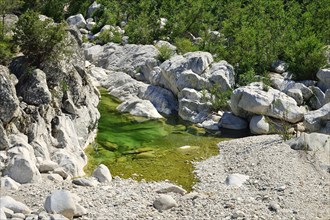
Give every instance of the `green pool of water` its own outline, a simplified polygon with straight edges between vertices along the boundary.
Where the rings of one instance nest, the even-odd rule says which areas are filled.
[[[150,120],[140,117],[135,117],[128,114],[119,113],[115,108],[119,105],[119,101],[109,95],[105,89],[100,89],[101,95],[101,100],[98,108],[101,114],[98,127],[98,132],[95,143],[91,144],[85,151],[89,159],[84,171],[89,175],[98,165],[102,163],[108,166],[113,176],[119,176],[125,178],[132,178],[138,180],[144,179],[150,181],[170,180],[172,182],[182,186],[189,191],[197,180],[194,175],[192,161],[199,161],[218,154],[218,149],[216,144],[225,139],[210,135],[206,135],[204,130],[182,122],[175,119]]]

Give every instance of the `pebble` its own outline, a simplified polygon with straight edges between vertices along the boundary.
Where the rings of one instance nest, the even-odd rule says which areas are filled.
[[[278,212],[280,208],[280,204],[279,206],[277,203],[273,201],[269,203],[269,209],[272,211]]]

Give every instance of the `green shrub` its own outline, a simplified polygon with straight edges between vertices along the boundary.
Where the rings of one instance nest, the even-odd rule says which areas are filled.
[[[244,86],[257,81],[256,75],[253,69],[250,69],[250,70],[244,73],[239,75],[238,83],[240,86]]]
[[[13,54],[12,51],[12,46],[9,41],[4,40],[0,40],[0,64],[5,65],[9,64],[9,63],[11,59]]]
[[[39,20],[38,13],[29,10],[21,16],[18,22],[14,31],[14,42],[19,45],[21,50],[29,61],[30,65],[39,66],[43,62],[49,59],[58,59],[64,53],[65,47],[64,43],[64,39],[66,35],[65,28],[64,24],[54,24],[50,19],[43,21]]]
[[[172,49],[165,45],[160,45],[162,46],[156,48],[160,51],[159,52],[158,58],[161,62],[165,62],[163,61],[170,59],[170,57],[171,57],[173,53]]]
[[[120,43],[121,43],[121,33],[117,31],[106,30],[102,32],[101,32],[99,36],[98,36],[96,40],[100,41],[101,44],[105,44],[109,42]]]
[[[226,111],[230,110],[230,107],[228,102],[230,99],[232,92],[232,90],[222,91],[219,85],[215,85],[210,89],[210,93],[211,97],[210,96],[210,101],[212,104],[212,109],[215,111],[221,110]]]
[[[296,80],[316,79],[316,74],[319,69],[326,64],[326,58],[324,54],[324,44],[322,44],[320,40],[313,35],[302,38],[286,50],[287,59],[289,60],[289,71],[294,74]]]
[[[189,52],[199,51],[198,50],[198,46],[193,44],[189,39],[185,38],[175,38],[174,43],[177,48],[178,52],[182,54]]]

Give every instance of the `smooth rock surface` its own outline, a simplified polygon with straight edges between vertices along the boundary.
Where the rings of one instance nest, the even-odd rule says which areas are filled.
[[[260,115],[256,115],[252,117],[250,121],[249,126],[251,133],[256,134],[268,134],[270,130],[270,126],[265,117],[265,116]]]
[[[70,219],[72,219],[76,210],[75,202],[74,201],[72,195],[69,191],[63,190],[59,190],[55,191],[50,195],[46,198],[44,205],[45,210],[49,213],[56,213],[61,214],[66,217]]]
[[[177,206],[177,204],[175,200],[169,195],[161,195],[153,202],[153,206],[159,211],[162,211],[170,209]]]
[[[307,131],[311,132],[318,131],[325,125],[327,121],[330,121],[330,103],[327,103],[321,108],[317,110],[308,112],[304,116],[304,125]]]
[[[9,189],[18,190],[21,185],[21,184],[15,181],[9,177],[7,176],[3,176],[5,177],[1,177],[0,181],[1,185],[1,187]]]
[[[233,114],[229,112],[225,112],[222,117],[219,123],[220,127],[228,129],[239,130],[245,129],[249,126],[248,125],[247,121],[241,118],[236,116]]]
[[[289,122],[294,123],[298,122],[302,120],[304,116],[304,110],[298,106],[296,101],[292,98],[281,92],[277,90],[270,88],[266,91],[263,88],[263,83],[251,83],[250,85],[238,88],[234,90],[231,96],[230,105],[231,109],[235,115],[245,118],[250,116],[253,114],[265,115],[284,120]]]
[[[4,208],[3,207],[7,208],[11,210],[15,213],[20,213],[27,214],[31,213],[31,210],[24,204],[16,200],[9,196],[3,196],[1,197],[0,198],[0,208]]]
[[[95,177],[98,181],[102,183],[105,182],[111,182],[112,178],[111,174],[108,168],[104,164],[100,164],[93,172],[93,177]]]

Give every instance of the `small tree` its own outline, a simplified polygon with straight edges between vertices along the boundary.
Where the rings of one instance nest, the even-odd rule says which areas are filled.
[[[66,33],[64,28],[64,24],[57,24],[53,23],[50,19],[46,19],[45,21],[41,21],[38,16],[38,13],[29,10],[21,16],[18,22],[14,31],[14,42],[19,45],[21,50],[28,59],[31,65],[38,66],[44,61],[50,59],[56,59],[63,54],[65,48],[64,45],[64,40]]]

